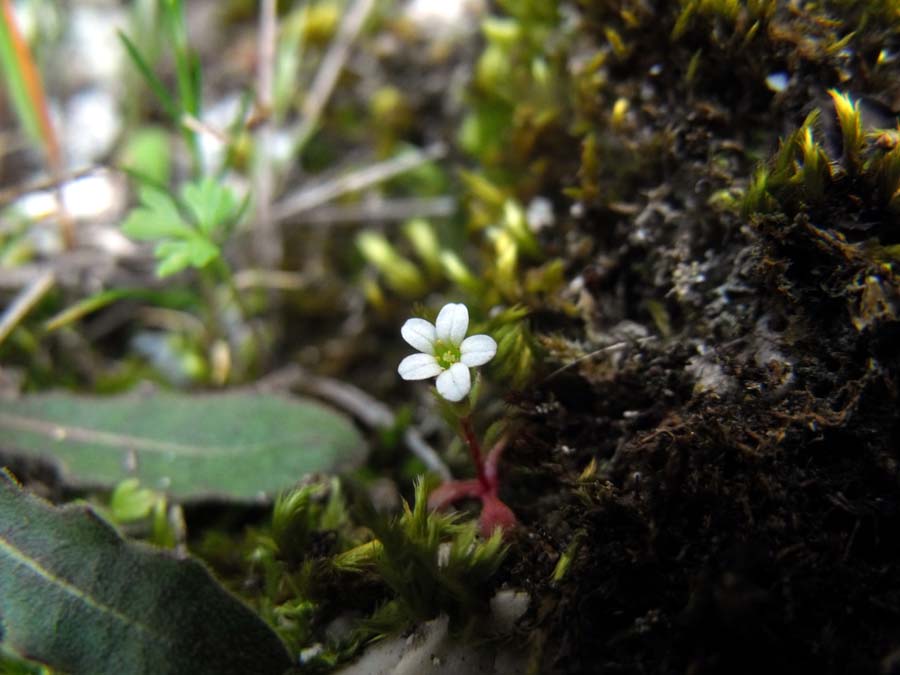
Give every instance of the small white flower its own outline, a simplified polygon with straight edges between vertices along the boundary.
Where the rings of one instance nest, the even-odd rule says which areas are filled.
[[[464,304],[451,303],[444,306],[439,313],[435,325],[421,318],[413,318],[406,321],[401,330],[401,335],[405,341],[420,352],[404,358],[397,369],[401,377],[406,380],[419,380],[437,376],[436,385],[438,393],[447,400],[455,402],[462,400],[471,390],[470,368],[485,364],[493,358],[498,346],[492,337],[482,334],[465,337],[469,322],[468,311]]]

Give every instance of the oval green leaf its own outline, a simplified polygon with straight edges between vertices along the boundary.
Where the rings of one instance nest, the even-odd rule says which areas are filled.
[[[348,418],[314,401],[243,391],[230,393],[195,395],[160,393],[145,396],[89,397],[61,393],[32,396],[0,403],[0,453],[22,460],[37,460],[54,465],[65,485],[76,488],[110,488],[126,478],[137,478],[142,486],[165,492],[177,500],[226,499],[241,501],[263,501],[313,472],[334,472],[352,468],[365,461],[366,443]]]
[[[290,656],[277,636],[257,615],[222,588],[199,561],[123,540],[114,529],[86,506],[54,507],[20,489],[5,473],[0,472],[0,619],[2,647],[19,656],[44,663],[61,672],[90,675],[152,674],[237,675],[279,675],[291,666]]]

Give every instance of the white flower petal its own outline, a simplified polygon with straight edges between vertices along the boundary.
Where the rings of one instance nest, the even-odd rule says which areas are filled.
[[[471,388],[471,376],[468,367],[461,363],[455,363],[450,368],[439,375],[436,382],[437,392],[448,401],[455,402],[462,400],[469,392]]]
[[[461,362],[468,367],[474,367],[482,365],[488,362],[495,356],[497,349],[497,344],[494,339],[487,335],[480,334],[471,336],[465,339],[460,346],[461,358]]]
[[[401,329],[401,334],[404,340],[415,349],[426,354],[434,355],[434,344],[436,333],[435,326],[423,319],[417,318],[413,318],[406,321]]]
[[[408,380],[417,380],[426,379],[434,376],[440,374],[443,370],[432,355],[419,353],[408,356],[402,360],[398,367],[398,372],[403,379]]]
[[[467,307],[463,304],[459,303],[449,303],[442,308],[436,320],[436,335],[438,339],[449,341],[455,345],[459,345],[465,336],[468,326],[469,319]]]

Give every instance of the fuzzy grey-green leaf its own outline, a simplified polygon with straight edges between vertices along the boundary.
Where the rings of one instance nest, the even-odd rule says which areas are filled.
[[[0,455],[22,460],[36,459],[55,465],[67,485],[74,487],[111,487],[128,478],[138,478],[143,486],[165,492],[181,501],[211,498],[251,501],[274,495],[310,473],[352,468],[364,461],[366,444],[349,419],[311,400],[245,392],[206,395],[156,394],[145,396],[89,397],[58,393],[0,402]]]
[[[112,527],[85,506],[54,507],[23,491],[4,473],[0,475],[0,622],[4,649],[64,672],[94,675],[146,674],[242,675],[247,674],[278,675],[290,667],[290,659],[281,641],[252,611],[223,589],[197,560],[178,558],[168,552],[123,540]]]

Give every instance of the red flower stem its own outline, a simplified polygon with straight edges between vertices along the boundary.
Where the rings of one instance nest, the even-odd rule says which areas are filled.
[[[486,474],[480,445],[474,433],[469,414],[460,418],[460,424],[463,437],[469,448],[471,457],[476,469],[477,478],[483,489],[487,492],[491,489],[490,483]]]

